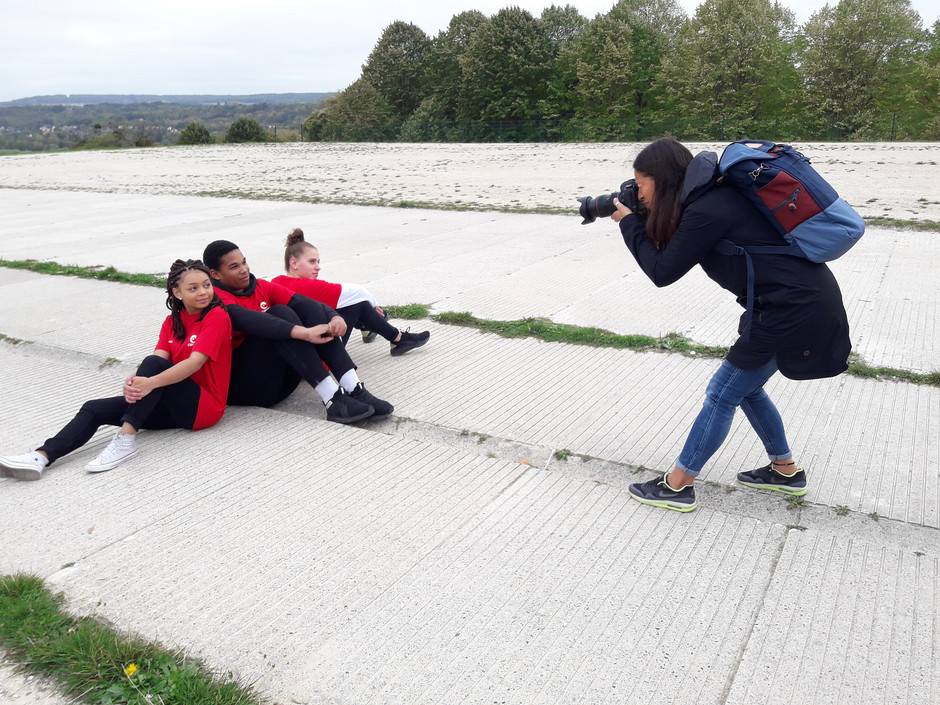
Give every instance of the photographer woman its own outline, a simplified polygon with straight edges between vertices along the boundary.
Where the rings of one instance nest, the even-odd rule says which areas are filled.
[[[673,469],[653,480],[629,486],[630,494],[640,502],[679,511],[692,511],[696,506],[693,482],[727,436],[735,410],[740,406],[765,447],[771,463],[736,475],[743,485],[798,496],[806,494],[806,477],[793,458],[779,413],[762,387],[778,369],[787,378],[798,380],[832,377],[846,370],[851,345],[840,289],[828,266],[787,254],[754,256],[754,312],[749,335],[740,336],[707,386],[704,403]],[[747,278],[744,258],[721,255],[713,251],[718,240],[726,239],[743,246],[783,245],[783,239],[763,216],[736,188],[718,183],[715,153],[703,152],[693,158],[689,150],[675,140],[663,138],[644,148],[633,163],[639,198],[648,210],[642,217],[620,202],[611,219],[619,223],[624,241],[645,274],[659,287],[669,286],[698,264],[721,287],[733,293],[744,307]],[[746,319],[742,314],[739,335]]]

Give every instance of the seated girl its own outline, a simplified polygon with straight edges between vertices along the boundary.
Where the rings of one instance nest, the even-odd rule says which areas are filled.
[[[84,468],[90,473],[109,470],[137,455],[136,434],[141,429],[187,428],[197,430],[214,425],[224,414],[231,369],[231,322],[212,286],[208,268],[199,260],[175,260],[168,275],[166,307],[172,312],[164,322],[154,351],[123,384],[123,395],[86,402],[74,418],[64,428],[33,452],[0,457],[0,473],[24,480],[38,480],[47,466],[86,443],[102,425],[119,426],[118,431],[107,447]]]
[[[353,327],[362,329],[363,342],[372,342],[377,334],[390,341],[391,356],[399,356],[427,343],[430,332],[412,333],[407,330],[401,331],[387,323],[387,316],[377,304],[373,295],[361,285],[332,283],[319,279],[320,263],[318,248],[305,241],[303,231],[298,227],[287,237],[285,253],[285,270],[287,274],[275,277],[272,281],[295,292],[321,302],[334,309],[346,321],[347,330],[342,340],[345,346]]]

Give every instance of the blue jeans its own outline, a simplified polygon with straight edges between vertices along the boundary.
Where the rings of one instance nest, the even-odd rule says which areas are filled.
[[[791,457],[781,418],[775,406],[763,389],[763,385],[778,369],[775,356],[762,367],[751,370],[743,370],[725,360],[709,382],[706,392],[706,399],[693,425],[675,466],[692,476],[697,476],[708,459],[717,451],[728,435],[735,410],[740,406],[762,442],[771,460],[785,460]]]

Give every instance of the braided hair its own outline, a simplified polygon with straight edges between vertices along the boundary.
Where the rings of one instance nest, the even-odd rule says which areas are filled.
[[[187,334],[182,320],[181,313],[185,308],[183,302],[173,293],[173,289],[178,287],[181,277],[188,271],[196,270],[202,272],[208,277],[210,276],[209,269],[201,260],[187,260],[177,259],[171,266],[167,279],[166,289],[167,293],[166,306],[171,312],[171,319],[173,335],[178,340],[183,340]],[[217,293],[213,292],[213,297],[209,304],[197,319],[201,321],[212,308],[223,305]]]
[[[301,228],[295,228],[287,237],[285,245],[284,263],[285,271],[289,272],[291,259],[295,257],[299,259],[307,248],[317,248],[304,240],[304,234]]]

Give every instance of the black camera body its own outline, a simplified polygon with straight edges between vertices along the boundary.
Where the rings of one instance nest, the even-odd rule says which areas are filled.
[[[617,209],[612,200],[616,198],[633,212],[642,215],[646,212],[645,205],[638,199],[638,185],[633,178],[621,184],[619,193],[613,193],[600,196],[596,198],[588,197],[580,197],[576,199],[581,203],[579,212],[583,219],[582,224],[592,223],[599,217],[610,217]]]

